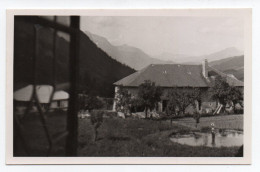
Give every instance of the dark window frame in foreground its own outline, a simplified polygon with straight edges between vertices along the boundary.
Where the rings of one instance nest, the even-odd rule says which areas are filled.
[[[54,20],[52,21],[42,17],[36,16],[22,16],[18,20],[34,24],[34,48],[33,69],[34,73],[36,69],[36,64],[35,60],[37,59],[37,27],[41,26],[42,27],[48,27],[54,29],[53,50],[54,55],[53,58],[53,64],[55,64],[56,60],[55,49],[56,43],[55,45],[57,31],[61,31],[66,33],[70,35],[69,60],[69,77],[70,89],[69,93],[70,95],[69,100],[69,104],[67,116],[67,131],[62,136],[66,136],[66,145],[65,150],[66,152],[66,156],[77,156],[78,134],[78,122],[77,113],[78,109],[77,96],[78,92],[79,62],[79,50],[80,16],[70,16],[70,25],[66,26],[62,24],[56,22],[57,16],[54,16]],[[40,114],[40,119],[45,131],[49,146],[46,156],[50,156],[50,152],[52,148],[52,140],[48,131],[46,124],[45,118],[38,100],[37,101],[37,96],[35,96],[37,108]],[[21,124],[18,119],[13,113],[14,117],[14,129],[19,136],[23,144],[26,153],[29,155],[30,151],[26,145],[26,140],[22,137]],[[34,76],[33,85],[33,95],[35,94],[36,82],[36,76]],[[52,100],[55,89],[55,80],[54,78],[53,84],[54,88],[50,99],[50,103]],[[56,72],[55,65],[53,65],[53,72],[55,78],[55,72]],[[26,110],[25,115],[28,113]]]

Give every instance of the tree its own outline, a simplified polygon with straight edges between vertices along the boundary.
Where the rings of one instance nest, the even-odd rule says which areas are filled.
[[[94,141],[96,141],[98,137],[98,128],[102,125],[103,121],[103,112],[101,111],[91,111],[90,116],[91,114],[91,123],[94,127]]]
[[[191,98],[191,105],[199,111],[196,113],[200,113],[201,109],[202,99],[202,92],[200,88],[196,88],[192,87]],[[198,110],[197,108],[198,105]]]
[[[131,101],[130,105],[131,103],[130,111],[133,112],[144,111],[145,108],[143,107],[142,100],[138,97],[132,97]]]
[[[102,108],[104,104],[98,97],[90,95],[82,94],[79,97],[79,103],[82,109],[83,108],[85,109],[83,110],[88,110],[90,115],[91,121],[92,126],[93,124],[94,130],[94,141],[96,141],[98,136],[98,128],[102,125],[103,121],[103,112],[98,110],[94,111],[94,109],[98,109]]]
[[[145,113],[146,119],[148,116],[148,110],[153,110],[156,106],[156,105],[160,100],[161,94],[162,96],[162,91],[160,87],[155,85],[155,83],[150,81],[151,80],[147,80],[139,86],[138,91],[138,98],[140,99],[140,103],[145,107]]]
[[[188,88],[173,88],[173,89],[169,91],[168,96],[169,102],[168,100],[167,108],[168,112],[174,114],[178,116],[180,113],[185,114],[185,111],[188,106],[191,105],[195,107],[196,105],[195,103],[196,101],[200,103],[201,101],[201,93],[199,89],[195,88],[191,88],[187,87]]]
[[[98,97],[89,95],[83,95],[82,101],[84,102],[80,104],[84,104],[84,110],[92,111],[94,109],[99,109],[103,107],[104,105],[104,104]]]
[[[132,100],[130,99],[132,99],[132,95],[129,93],[127,89],[123,89],[122,87],[119,87],[118,91],[117,91],[115,99],[116,103],[116,111],[121,112],[123,112],[125,116],[126,114],[127,116],[127,111],[128,113],[131,107]]]
[[[195,112],[193,116],[193,118],[195,119],[196,125],[196,129],[197,127],[200,122],[200,120],[201,114],[197,112]]]
[[[221,77],[217,77],[215,80],[213,87],[211,87],[212,98],[217,101],[225,107],[229,104],[233,106],[238,103],[243,107],[243,94],[241,90],[237,87],[233,86],[231,86],[227,83],[226,78]],[[224,111],[225,113],[225,109],[224,107]]]
[[[229,104],[229,105],[234,107],[234,104],[235,106],[238,102],[243,108],[243,93],[241,89],[237,87],[233,86],[231,86],[227,83],[226,78],[221,77],[217,77],[213,86],[214,87],[211,87],[212,98],[217,101],[224,106],[224,114],[226,111],[225,107]]]
[[[168,92],[168,101],[166,109],[166,112],[171,121],[174,116],[179,116],[181,112],[181,114],[185,114],[185,111],[187,107],[191,105],[195,108],[196,108],[196,101],[198,104],[200,110],[201,102],[201,93],[200,89],[196,88],[186,87],[188,88],[174,88]],[[198,117],[200,116],[196,115],[196,122],[200,122]],[[195,112],[195,114],[200,114],[197,112]]]
[[[219,103],[224,105],[225,108],[225,104],[226,105],[228,101],[228,97],[230,93],[230,87],[228,83],[226,82],[226,78],[225,78],[218,76],[217,78],[216,76],[213,87],[211,87],[212,98],[215,100],[217,100]]]
[[[178,113],[178,106],[175,98],[171,97],[173,96],[172,92],[169,96],[169,100],[166,107],[166,116],[167,114],[166,118],[171,120],[171,125],[172,123],[172,121],[173,117],[177,115]]]
[[[240,88],[232,86],[230,86],[229,91],[230,89],[230,93],[227,97],[227,101],[230,102],[230,103],[233,107],[236,112],[236,106],[234,105],[239,104],[243,109],[243,102],[244,96],[242,90]]]
[[[200,123],[201,111],[202,97],[202,93],[200,89],[198,88],[192,88],[191,100],[191,104],[196,110],[194,114],[193,115],[194,120],[195,118],[196,124],[196,129],[199,123]]]

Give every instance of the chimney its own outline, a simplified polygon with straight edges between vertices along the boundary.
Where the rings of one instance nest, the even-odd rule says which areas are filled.
[[[202,74],[207,80],[208,76],[208,62],[206,58],[203,62],[202,60]]]

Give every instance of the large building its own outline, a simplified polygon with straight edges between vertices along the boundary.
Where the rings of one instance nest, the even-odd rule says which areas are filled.
[[[145,80],[149,80],[153,82],[157,85],[163,88],[163,93],[161,97],[161,101],[158,106],[158,111],[164,111],[167,104],[167,100],[166,96],[169,90],[170,90],[174,87],[187,89],[188,92],[190,88],[199,88],[203,90],[202,101],[202,107],[206,112],[211,111],[217,108],[217,104],[216,101],[212,100],[208,93],[208,90],[212,84],[216,76],[225,77],[229,85],[240,87],[243,89],[244,83],[236,78],[232,75],[226,74],[219,71],[209,66],[207,60],[204,60],[201,65],[196,65],[174,64],[152,64],[143,69],[132,74],[114,83],[115,87],[115,97],[117,94],[118,86],[122,86],[122,88],[127,89],[134,97],[138,92],[138,88],[140,84],[144,83]],[[113,110],[115,110],[116,102],[114,102]]]

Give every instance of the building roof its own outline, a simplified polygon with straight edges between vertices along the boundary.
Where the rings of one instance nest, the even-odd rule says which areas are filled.
[[[205,78],[202,74],[202,65],[193,65],[173,64],[152,64],[143,69],[132,74],[114,83],[114,85],[119,85],[131,87],[137,87],[141,84],[146,80],[149,80],[153,82],[162,87],[209,87],[211,83],[210,84],[210,80]],[[245,84],[241,81],[240,81],[234,77],[228,75],[208,66],[208,70],[213,70],[216,74],[227,78],[227,82],[231,85],[236,86],[242,86]]]
[[[49,103],[49,101],[51,94],[53,90],[53,87],[49,85],[37,85],[36,88],[36,93],[38,97],[40,103]],[[28,85],[28,86],[21,88],[14,92],[14,100],[19,101],[30,101],[33,91],[33,85]],[[67,99],[69,98],[69,94],[67,92],[60,90],[55,92],[53,96],[53,100],[62,100]]]
[[[202,75],[202,69],[201,65],[192,65],[172,64],[152,64],[147,67],[128,76],[114,83],[115,85],[119,85],[132,87],[136,87],[143,83],[146,80],[150,80],[160,86],[165,87],[208,87],[207,81],[206,80]]]
[[[228,84],[233,86],[240,87],[244,86],[244,82],[241,81],[237,79],[234,75],[230,74],[226,74],[212,67],[208,66],[208,70],[214,72],[218,75],[222,77],[226,78],[226,80]]]

